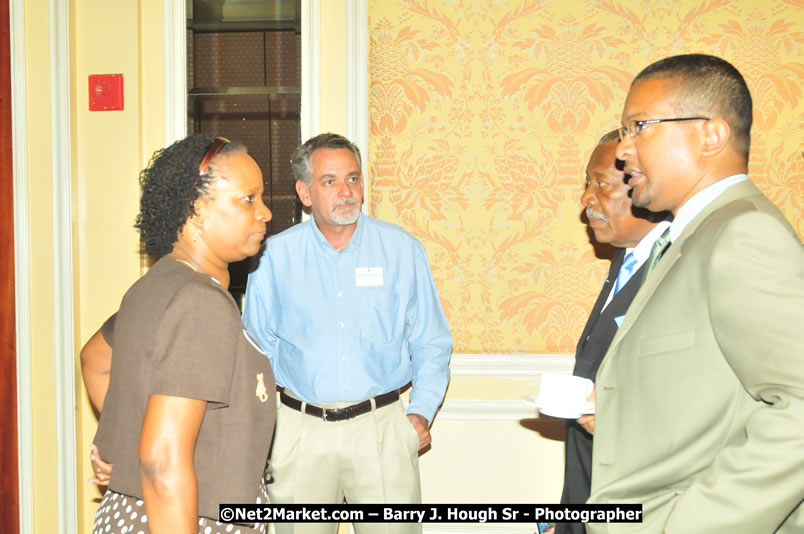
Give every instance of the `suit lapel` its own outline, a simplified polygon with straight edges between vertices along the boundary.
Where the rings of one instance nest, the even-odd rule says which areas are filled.
[[[619,343],[632,327],[642,310],[673,265],[683,255],[685,242],[708,217],[724,206],[736,200],[757,194],[761,194],[751,181],[747,180],[733,185],[702,210],[685,228],[682,233],[670,246],[649,277],[639,290],[629,308],[624,321],[613,339],[607,354],[612,354]],[[602,370],[609,358],[605,357],[601,365]]]
[[[625,251],[621,248],[612,259],[607,277],[595,303],[579,340],[576,350],[576,354],[581,354],[587,339],[601,315],[601,311],[615,282],[625,255]]]
[[[624,315],[639,286],[641,269],[645,269],[643,265],[617,294],[599,315],[579,345],[580,349],[576,354],[576,361],[573,374],[595,380],[599,366],[608,348],[618,329],[615,317]],[[612,275],[612,284],[614,283]]]
[[[612,323],[616,329],[616,324],[613,318],[626,314],[634,297],[640,288],[647,264],[643,263],[634,273],[630,280],[626,284],[614,297],[607,307],[601,312],[601,320]]]

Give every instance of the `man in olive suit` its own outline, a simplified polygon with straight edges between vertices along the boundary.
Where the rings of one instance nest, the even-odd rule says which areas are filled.
[[[730,63],[715,57],[696,54],[671,57],[650,65],[635,78],[625,102],[617,156],[625,161],[634,204],[654,211],[671,210],[675,217],[668,231],[654,245],[647,275],[597,372],[597,405],[590,503],[642,503],[645,516],[641,524],[589,523],[589,533],[691,534],[804,532],[804,321],[804,247],[784,216],[746,177],[753,103],[744,79]]]

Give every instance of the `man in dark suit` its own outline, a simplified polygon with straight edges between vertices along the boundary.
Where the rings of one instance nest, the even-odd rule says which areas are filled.
[[[667,58],[648,66],[633,81],[624,105],[617,156],[625,161],[634,204],[654,211],[669,210],[675,215],[668,232],[657,241],[652,266],[600,365],[597,378],[597,406],[590,504],[642,503],[643,523],[589,523],[589,533],[692,534],[790,534],[804,531],[804,247],[784,215],[753,184],[747,174],[753,104],[746,82],[734,66],[715,56],[691,54]]]
[[[577,345],[574,374],[594,381],[600,364],[631,301],[639,288],[644,263],[648,258],[653,243],[669,225],[663,216],[632,206],[629,190],[620,161],[616,160],[615,152],[618,144],[618,131],[613,131],[603,136],[591,155],[586,171],[586,188],[581,200],[586,209],[588,223],[598,242],[610,244],[620,249],[612,260],[608,275]],[[564,486],[561,504],[583,504],[589,496],[591,481],[594,415],[588,415],[576,420],[567,420],[565,445],[566,455]],[[555,534],[584,534],[585,526],[580,523],[558,523]]]

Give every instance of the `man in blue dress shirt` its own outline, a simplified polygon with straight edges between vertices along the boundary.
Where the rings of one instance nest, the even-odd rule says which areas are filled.
[[[362,215],[363,179],[359,149],[347,139],[337,134],[320,134],[299,147],[291,160],[301,203],[312,210],[312,218],[269,239],[258,267],[248,279],[243,319],[250,334],[257,339],[272,363],[277,384],[283,387],[271,460],[274,480],[268,489],[273,503],[372,503],[420,503],[421,499],[417,452],[431,442],[429,426],[443,399],[449,379],[449,361],[452,339],[422,244],[399,227]],[[284,524],[275,524],[277,533],[335,533],[337,523]],[[358,533],[391,532],[421,532],[420,524],[354,524]],[[407,414],[398,396],[401,388],[413,382]]]

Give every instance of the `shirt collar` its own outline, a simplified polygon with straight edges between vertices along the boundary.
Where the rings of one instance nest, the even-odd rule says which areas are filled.
[[[671,224],[670,221],[665,220],[658,223],[645,235],[635,247],[630,248],[626,248],[626,255],[633,252],[639,265],[646,261],[650,255],[651,250],[654,243]]]
[[[678,238],[689,223],[704,209],[728,189],[738,183],[748,179],[747,174],[737,174],[724,179],[719,180],[708,186],[694,195],[686,202],[681,206],[670,227],[670,232],[671,242],[673,242]]]
[[[348,244],[343,248],[341,252],[356,250],[359,248],[362,241],[363,231],[365,225],[363,220],[364,216],[362,212],[358,214],[358,217],[355,230]],[[321,248],[326,251],[328,250],[334,253],[339,253],[329,243],[316,224],[312,214],[308,222],[311,226],[314,237]]]

